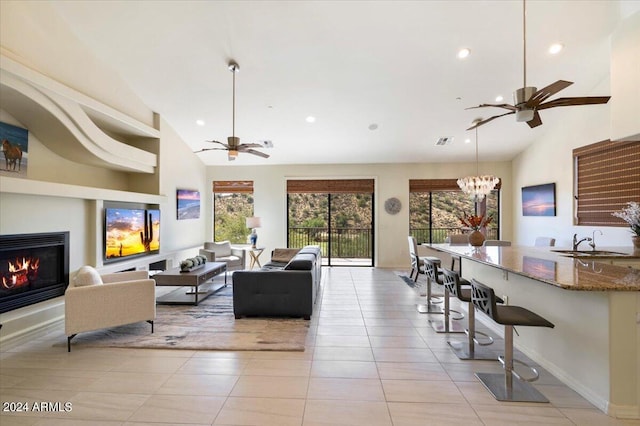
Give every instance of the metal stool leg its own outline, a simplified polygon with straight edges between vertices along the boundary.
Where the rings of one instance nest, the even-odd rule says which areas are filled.
[[[469,302],[468,309],[468,316],[469,328],[465,332],[468,338],[466,342],[448,342],[453,351],[460,360],[489,360],[494,361],[498,360],[498,355],[494,352],[483,347],[493,344],[493,338],[485,334],[475,330],[475,308],[471,302]],[[488,339],[486,342],[479,342],[476,338],[477,334],[484,336]]]
[[[450,309],[450,295],[449,291],[445,287],[444,298],[444,311],[443,309],[444,317],[442,320],[429,320],[434,330],[438,333],[464,333],[465,329],[464,324],[458,321],[465,317],[460,312],[456,311]],[[450,314],[452,311],[461,315],[461,316],[457,318],[452,318]]]
[[[505,354],[503,363],[505,372],[503,374],[481,373],[475,373],[476,376],[496,399],[500,401],[539,402],[550,402],[543,395],[528,382],[520,379],[518,375],[513,371],[513,326],[509,325],[505,325]]]
[[[426,304],[417,304],[416,308],[419,313],[430,314],[443,314],[443,309],[437,305],[443,302],[441,301],[433,302],[431,298],[438,297],[432,295],[431,286],[431,281],[428,275],[426,278]]]

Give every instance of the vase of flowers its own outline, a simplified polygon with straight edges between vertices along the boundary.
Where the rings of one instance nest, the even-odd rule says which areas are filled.
[[[632,235],[632,242],[634,246],[634,251],[640,251],[640,204],[637,202],[628,202],[626,207],[625,207],[620,211],[612,213],[613,216],[620,218],[626,222],[630,227]]]
[[[482,245],[485,241],[485,237],[481,230],[484,227],[493,221],[491,216],[475,215],[468,215],[463,212],[463,216],[459,218],[462,225],[464,229],[473,231],[469,235],[469,243],[473,246],[477,247]]]

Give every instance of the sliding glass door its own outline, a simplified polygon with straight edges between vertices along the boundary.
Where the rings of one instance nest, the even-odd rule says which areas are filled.
[[[372,180],[350,180],[308,181],[288,181],[288,247],[302,247],[306,245],[318,245],[322,247],[323,264],[330,266],[373,266],[374,251],[373,210],[374,200]]]

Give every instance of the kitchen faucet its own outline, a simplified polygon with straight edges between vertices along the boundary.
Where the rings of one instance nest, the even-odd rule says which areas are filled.
[[[578,249],[579,244],[585,241],[592,241],[592,238],[590,237],[586,237],[578,241],[577,238],[577,234],[574,234],[573,237],[573,250],[575,251],[579,250]]]
[[[595,251],[596,247],[595,238],[595,232],[599,232],[601,236],[603,234],[601,230],[594,230],[592,234],[592,237],[590,243],[589,241],[589,245],[592,247],[592,251]]]

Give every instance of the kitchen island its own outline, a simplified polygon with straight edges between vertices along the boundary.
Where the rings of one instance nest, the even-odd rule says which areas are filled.
[[[489,286],[510,305],[518,305],[531,310],[555,324],[555,329],[528,327],[517,328],[520,335],[514,339],[514,346],[575,390],[607,414],[622,418],[640,418],[640,292],[640,269],[610,264],[611,258],[620,255],[592,257],[570,257],[553,251],[554,247],[477,247],[442,244],[428,244],[420,246],[419,255],[438,256],[447,267],[452,256],[461,258],[462,276],[469,280],[473,278]],[[477,318],[502,337],[502,328],[481,313]],[[623,257],[630,259],[638,257],[630,252]]]

